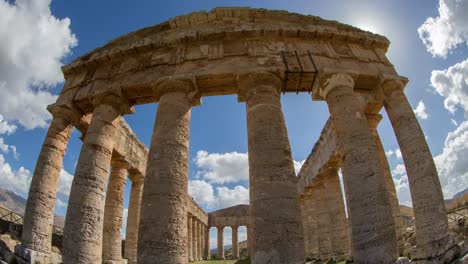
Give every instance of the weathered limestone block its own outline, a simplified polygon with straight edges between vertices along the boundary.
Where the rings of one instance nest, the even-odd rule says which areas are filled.
[[[235,259],[239,258],[239,254],[238,239],[238,226],[233,226],[231,227],[232,233],[232,257]]]
[[[318,254],[318,258],[324,260],[330,259],[332,256],[332,246],[331,235],[332,221],[328,206],[329,206],[327,199],[327,191],[323,183],[323,175],[320,175],[316,180],[311,188],[313,189],[315,210],[317,217],[317,234]]]
[[[142,198],[143,186],[143,182],[144,182],[142,177],[133,177],[130,196],[126,233],[125,249],[124,254],[128,260],[128,264],[136,264],[137,262],[138,231],[139,227],[140,213]]]
[[[67,215],[65,222],[62,255],[63,253],[63,264],[74,263],[79,264],[102,263],[102,238],[105,198],[107,185],[116,129],[122,113],[127,113],[131,110],[124,101],[114,96],[109,96],[96,103],[91,122],[87,131],[77,165],[70,194]]]
[[[384,169],[384,173],[387,192],[389,196],[391,204],[393,218],[394,218],[396,234],[397,244],[400,256],[402,254],[404,249],[403,230],[403,225],[400,212],[400,208],[395,186],[388,161],[385,152],[384,148],[379,135],[377,129],[378,124],[383,117],[379,114],[366,114],[367,119],[369,127],[374,138],[377,149],[377,153],[383,169]]]
[[[432,257],[437,258],[434,253],[443,255],[447,249],[455,245],[447,243],[452,239],[449,238],[448,223],[442,190],[435,165],[424,135],[412,108],[403,92],[403,83],[398,80],[389,80],[383,83],[382,87],[384,95],[384,106],[387,112],[400,147],[409,182],[415,218],[416,237],[417,245],[416,258],[425,258]]]
[[[54,107],[50,109],[54,117],[49,128],[36,164],[36,167],[32,179],[25,211],[22,235],[22,246],[30,250],[41,252],[47,255],[51,252],[52,238],[52,231],[54,216],[54,209],[58,182],[63,160],[72,129],[72,123],[78,120],[80,113],[63,107]]]
[[[281,106],[279,90],[281,86],[281,79],[270,73],[250,73],[240,79],[240,98],[245,98],[246,104],[248,134],[249,156],[250,207],[250,223],[251,231],[252,263],[288,263],[292,264],[304,262],[304,246],[301,216],[296,188],[296,180],[290,146]]]
[[[349,202],[349,206],[352,213],[351,221],[352,231],[352,254],[356,263],[367,263],[371,261],[375,263],[393,263],[397,258],[396,234],[394,222],[391,212],[391,204],[385,186],[384,172],[378,157],[376,145],[367,123],[359,98],[353,92],[354,82],[352,77],[346,74],[340,73],[333,75],[329,78],[320,92],[327,102],[336,133],[339,147],[343,161],[343,175]]]
[[[191,83],[175,80],[168,80],[159,84],[155,96],[159,98],[159,104],[148,159],[144,186],[138,245],[138,262],[143,264],[148,263],[183,263],[188,262],[187,247],[187,214],[188,192],[188,153],[191,103],[188,94],[192,89]]]
[[[331,255],[333,259],[338,260],[348,259],[349,255],[348,228],[343,197],[338,172],[338,168],[337,164],[330,164],[329,167],[325,168],[323,172],[323,182],[326,194],[327,206],[331,222],[330,226],[331,249],[332,247]]]
[[[112,167],[107,192],[105,203],[104,217],[103,240],[102,255],[104,264],[111,264],[122,263],[122,237],[121,237],[123,217],[124,201],[124,194],[127,176],[128,164],[117,157],[113,157],[111,164]]]
[[[224,246],[224,226],[218,226],[217,229],[217,258],[220,259],[225,259]]]

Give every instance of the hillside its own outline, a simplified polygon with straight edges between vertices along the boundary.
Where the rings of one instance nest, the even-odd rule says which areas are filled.
[[[24,213],[26,205],[26,199],[7,189],[0,188],[0,206],[2,206],[20,215],[24,215]],[[63,227],[64,226],[65,218],[62,216],[55,216],[54,221],[54,225]]]
[[[26,204],[26,199],[16,194],[12,191],[5,189],[0,188],[0,205],[18,214],[23,215],[24,215],[24,212]]]

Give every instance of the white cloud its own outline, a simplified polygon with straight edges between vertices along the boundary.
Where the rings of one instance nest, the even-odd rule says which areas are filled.
[[[230,189],[227,187],[218,187],[216,188],[217,192],[216,205],[219,209],[228,207],[233,206],[239,204],[249,204],[249,189],[246,188],[242,186],[238,185],[233,188],[234,189]]]
[[[70,30],[70,22],[69,18],[58,19],[51,14],[50,7],[50,0],[18,0],[14,3],[4,0],[0,0],[0,91],[2,95],[0,99],[0,112],[7,121],[17,121],[27,129],[46,126],[50,116],[46,109],[46,105],[51,103],[57,98],[48,89],[63,81],[63,76],[61,72],[61,60],[71,52],[71,48],[77,45],[77,40]],[[0,120],[0,132],[2,129],[2,124]]]
[[[249,189],[239,185],[231,189],[225,186],[222,186],[214,188],[211,184],[205,181],[201,180],[193,180],[189,182],[189,195],[200,205],[207,208],[212,210],[216,210],[232,206],[239,204],[249,204]]]
[[[122,227],[122,237],[124,240],[126,235],[126,231],[128,216],[128,208],[124,208],[123,212]]]
[[[189,181],[188,192],[190,196],[194,198],[194,199],[199,205],[203,205],[209,208],[213,207],[214,201],[215,203],[214,191],[212,185],[205,181],[201,180],[191,180],[193,181]]]
[[[392,170],[392,174],[394,178],[399,178],[405,175],[406,175],[406,169],[404,165],[405,164],[397,164],[395,168]]]
[[[297,176],[300,171],[300,170],[305,162],[305,160],[301,161],[295,161],[294,159],[293,163],[294,161],[294,168],[296,176]]]
[[[0,134],[5,134],[9,135],[13,134],[16,130],[17,128],[17,126],[10,124],[5,120],[4,119],[3,115],[0,114]]]
[[[415,114],[420,118],[424,120],[426,120],[428,118],[428,114],[427,114],[425,105],[423,101],[421,99],[418,104],[416,108],[417,109],[413,109]]]
[[[386,154],[387,158],[392,158],[390,157],[394,156],[399,160],[403,159],[402,158],[402,154],[400,149],[398,148],[394,150],[389,150],[385,152]]]
[[[211,183],[231,183],[248,180],[249,176],[248,169],[248,157],[247,153],[243,153],[233,152],[220,154],[218,153],[210,153],[202,150],[198,151],[194,161],[199,169],[196,175],[199,178],[206,180]]]
[[[399,204],[401,204],[412,207],[412,202],[411,197],[409,184],[407,176],[405,172],[400,178],[393,178],[394,183],[396,188]]]
[[[455,119],[451,119],[451,122],[453,125],[458,127],[458,123]]]
[[[439,16],[434,18],[430,16],[418,29],[418,33],[426,48],[433,56],[446,57],[449,51],[453,50],[455,48],[460,44],[467,43],[468,35],[468,0],[439,0]]]
[[[445,97],[444,104],[446,109],[450,111],[451,113],[455,113],[458,106],[459,106],[465,110],[465,117],[468,117],[468,59],[452,66],[445,70],[438,70],[432,71],[431,77],[431,81],[432,85],[441,96]]]
[[[28,192],[31,179],[32,176],[30,171],[21,166],[16,172],[11,167],[5,160],[4,156],[0,153],[0,186],[8,189],[26,198]]]
[[[453,195],[462,190],[468,187],[468,171],[467,167],[468,161],[468,121],[464,121],[457,129],[449,133],[445,141],[445,144],[442,153],[436,156],[434,160],[438,169],[441,183],[445,198],[452,198]]]

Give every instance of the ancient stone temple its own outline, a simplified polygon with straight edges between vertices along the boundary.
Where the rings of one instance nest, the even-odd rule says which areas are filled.
[[[217,8],[207,12],[198,12],[174,18],[166,22],[127,34],[78,58],[62,68],[66,81],[56,102],[48,107],[53,117],[36,165],[27,204],[21,247],[16,252],[31,262],[52,263],[51,236],[58,177],[72,127],[82,132],[83,143],[72,185],[64,230],[62,260],[64,264],[117,263],[180,263],[209,258],[209,227],[218,227],[218,257],[223,258],[223,227],[230,226],[233,231],[234,256],[238,256],[237,226],[248,227],[248,243],[252,264],[303,264],[306,258],[335,259],[354,259],[354,263],[394,263],[400,255],[402,244],[398,201],[383,147],[376,129],[384,109],[388,114],[401,149],[410,185],[416,223],[417,246],[410,257],[422,263],[445,263],[461,252],[457,242],[449,233],[442,192],[434,162],[419,124],[404,93],[407,79],[399,75],[385,55],[390,42],[384,37],[333,21],[281,11],[244,8]],[[250,204],[241,214],[216,213],[209,216],[188,195],[188,152],[191,108],[201,106],[201,97],[238,94],[238,101],[246,107],[248,133]],[[328,104],[330,118],[300,173],[296,177],[280,99],[282,93],[311,93],[311,103]],[[146,148],[137,138],[121,116],[133,114],[133,106],[159,102],[150,148]],[[123,197],[127,176],[132,182],[125,246],[123,253],[121,240]],[[343,175],[345,193],[341,192],[339,170]]]

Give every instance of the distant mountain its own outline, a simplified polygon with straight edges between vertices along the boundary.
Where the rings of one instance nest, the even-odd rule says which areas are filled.
[[[453,196],[451,199],[447,199],[445,200],[446,204],[452,203],[452,202],[456,201],[456,200],[461,198],[468,194],[468,188],[467,188],[462,191],[461,191]]]
[[[24,212],[26,204],[26,199],[7,189],[4,189],[0,188],[0,205],[18,214],[23,215],[24,215]]]
[[[26,203],[26,199],[18,195],[12,191],[7,189],[0,188],[0,206],[2,206],[18,214],[23,216],[25,211]],[[62,216],[55,216],[54,219],[54,225],[63,227],[64,226],[65,218]]]

